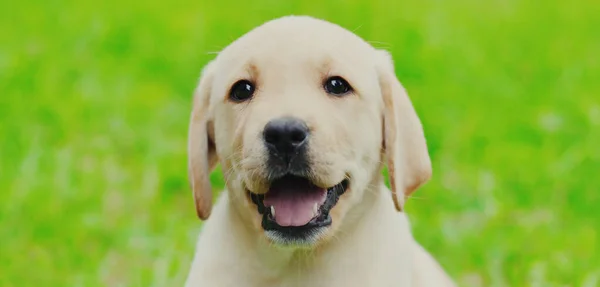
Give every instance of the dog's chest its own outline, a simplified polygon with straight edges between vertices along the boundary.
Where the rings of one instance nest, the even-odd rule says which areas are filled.
[[[386,287],[411,286],[412,264],[412,253],[408,244],[396,244],[400,241],[393,242],[389,239],[384,239],[372,244],[364,244],[360,246],[340,246],[340,250],[333,250],[329,253],[321,254],[309,259],[300,260],[278,270],[270,270],[263,273],[260,271],[249,274],[249,278],[258,279],[251,286],[303,287],[307,286],[340,287],[362,287],[367,286]],[[257,276],[260,272],[264,276]]]
[[[240,256],[226,258],[224,257],[197,265],[196,271],[204,274],[195,274],[199,285],[187,285],[191,286],[208,286],[287,287],[339,287],[355,287],[374,286],[379,287],[396,286],[411,286],[412,262],[412,255],[407,248],[403,248],[404,244],[396,244],[392,246],[383,241],[379,244],[368,244],[333,251],[329,254],[323,254],[311,260],[303,260],[289,262],[280,266],[265,265],[266,258],[260,258],[240,253],[236,253]]]

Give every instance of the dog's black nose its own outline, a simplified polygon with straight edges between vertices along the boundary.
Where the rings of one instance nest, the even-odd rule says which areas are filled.
[[[300,148],[304,146],[308,139],[309,131],[305,122],[299,119],[291,117],[285,117],[281,118],[275,119],[267,123],[263,131],[263,135],[265,143],[270,150],[276,152],[279,156],[288,157],[297,152]]]

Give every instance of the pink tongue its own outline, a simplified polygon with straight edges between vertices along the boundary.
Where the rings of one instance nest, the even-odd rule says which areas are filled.
[[[326,201],[327,190],[314,186],[304,179],[298,178],[287,178],[273,183],[263,202],[268,209],[272,205],[275,210],[275,214],[274,218],[278,225],[283,226],[301,226],[305,225],[315,217],[314,208],[315,204],[319,207]]]

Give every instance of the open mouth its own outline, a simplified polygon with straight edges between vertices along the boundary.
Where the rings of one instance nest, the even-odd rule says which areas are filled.
[[[262,222],[263,229],[267,231],[271,230],[275,230],[288,237],[300,237],[310,232],[315,228],[329,226],[332,221],[329,212],[335,205],[340,197],[348,188],[348,180],[346,179],[336,185],[329,188],[321,188],[316,186],[306,178],[290,175],[286,175],[272,182],[269,191],[265,194],[257,194],[250,192],[251,200],[257,205],[259,213],[263,215]]]

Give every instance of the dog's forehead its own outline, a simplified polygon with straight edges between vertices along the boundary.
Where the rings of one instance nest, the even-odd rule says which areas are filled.
[[[320,64],[329,61],[342,61],[350,59],[355,62],[370,62],[369,57],[373,54],[374,48],[360,37],[348,30],[336,24],[306,16],[289,16],[272,20],[250,31],[236,40],[220,52],[219,57],[226,68],[251,61],[260,63],[261,62],[280,63],[295,62],[308,63],[312,62]]]

